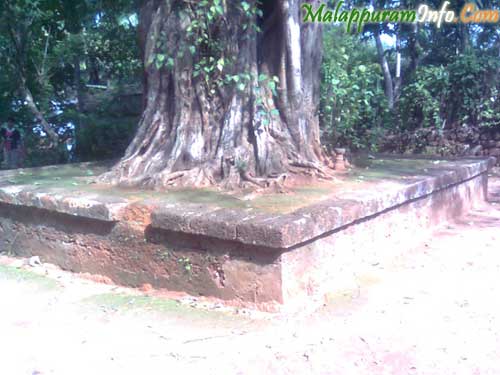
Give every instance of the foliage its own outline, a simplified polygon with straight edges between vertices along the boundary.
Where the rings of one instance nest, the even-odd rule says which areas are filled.
[[[500,106],[498,94],[500,87],[498,80],[500,71],[500,62],[498,57],[479,55],[472,53],[468,53],[448,66],[449,74],[449,94],[447,104],[445,107],[449,112],[448,117],[452,122],[465,123],[476,126],[490,126],[500,124]]]
[[[382,86],[382,80],[380,67],[376,61],[373,47],[354,36],[345,34],[340,28],[331,28],[325,34],[325,51],[322,69],[321,102],[320,117],[322,125],[323,137],[327,143],[339,146],[349,146],[355,149],[373,147],[376,143],[380,128],[384,126],[388,117],[387,105]]]
[[[350,35],[331,28],[324,35],[325,54],[321,95],[321,123],[324,141],[332,145],[341,145],[353,148],[376,148],[376,138],[368,135],[383,133],[386,129],[393,132],[432,127],[439,131],[463,125],[476,127],[500,125],[499,77],[500,73],[500,33],[495,25],[458,24],[444,24],[439,30],[434,24],[402,25],[367,25],[362,35]],[[401,1],[386,0],[377,2],[376,8],[385,9],[398,7],[415,8],[419,3],[412,0]],[[385,99],[391,94],[383,88],[388,78],[394,93],[394,108],[388,112]],[[347,1],[345,7],[368,6],[371,2],[363,0]],[[465,2],[459,0],[451,2],[449,7],[458,13]],[[391,76],[387,77],[378,66],[383,67],[383,58],[387,61]],[[382,51],[375,48],[376,35],[383,35]],[[480,7],[487,9],[497,6],[496,2],[485,0]],[[395,77],[398,55],[401,62],[401,79]],[[442,2],[438,0],[431,0],[427,3],[431,8],[438,9]]]
[[[122,156],[126,148],[130,142],[135,131],[138,121],[138,117],[121,117],[121,118],[90,115],[83,115],[79,117],[79,123],[76,133],[76,156],[79,161],[88,161],[118,158]]]
[[[112,125],[106,131],[97,113],[85,115],[88,84],[106,86],[110,89],[124,84],[140,82],[141,65],[136,41],[137,23],[137,10],[134,2],[126,0],[119,1],[69,0],[9,0],[0,4],[0,62],[2,69],[0,76],[0,124],[10,115],[14,115],[18,124],[22,128],[28,152],[24,165],[31,166],[64,162],[68,160],[64,144],[72,125],[77,124],[84,116],[87,125],[92,127],[88,120],[95,120],[96,131],[87,130],[77,138],[85,142],[96,137],[92,133],[118,134],[118,147],[116,151],[103,151],[97,146],[96,156],[88,156],[89,148],[86,144],[81,145],[84,158],[115,156],[123,150],[122,139],[128,139],[133,128],[124,119],[126,126]],[[26,89],[33,95],[34,102],[49,125],[60,137],[59,143],[50,149],[46,147],[46,132],[41,128],[39,118],[22,98],[26,96]],[[110,123],[122,123],[119,118]],[[115,146],[111,144],[101,146],[106,148]],[[121,131],[129,131],[125,136]]]
[[[442,66],[427,66],[419,68],[415,73],[414,78],[403,90],[399,105],[399,111],[401,123],[403,129],[413,129],[421,127],[433,127],[440,128],[444,126],[446,117],[443,111],[449,96],[449,72]]]
[[[131,83],[136,82],[141,73],[142,64],[139,57],[139,50],[136,42],[137,36],[137,15],[134,13],[119,13],[118,15],[113,13],[105,13],[100,15],[99,22],[92,24],[87,28],[82,31],[85,45],[85,59],[81,64],[84,69],[95,76],[88,78],[95,80],[96,69],[99,74],[99,78],[96,83],[106,83],[106,81],[118,83]]]
[[[498,94],[499,86],[497,78],[500,66],[497,59],[487,56],[477,56],[473,54],[465,54],[447,66],[424,66],[418,69],[410,82],[404,88],[400,101],[400,107],[401,125],[403,129],[414,129],[422,127],[434,127],[438,129],[462,124],[466,124],[478,127],[483,126],[492,126],[500,124]]]

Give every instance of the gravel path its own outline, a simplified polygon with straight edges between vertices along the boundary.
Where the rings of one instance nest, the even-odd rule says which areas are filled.
[[[475,375],[500,374],[500,180],[498,176],[490,182],[490,203],[478,208],[458,222],[445,226],[427,241],[407,251],[405,255],[388,264],[374,266],[372,271],[359,279],[357,289],[330,296],[327,304],[318,311],[289,315],[272,315],[226,311],[215,304],[208,310],[189,307],[189,299],[181,298],[184,303],[148,296],[123,288],[102,284],[61,271],[49,265],[32,267],[23,265],[23,260],[0,257],[0,374],[4,375],[142,374],[196,373],[211,374],[396,374]]]

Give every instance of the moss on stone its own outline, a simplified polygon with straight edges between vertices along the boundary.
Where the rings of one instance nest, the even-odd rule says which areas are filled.
[[[215,189],[173,189],[163,192],[140,189],[113,187],[105,185],[95,184],[95,177],[106,171],[108,166],[96,163],[87,163],[56,166],[5,172],[0,175],[0,187],[16,185],[22,185],[24,189],[39,191],[51,191],[61,193],[68,191],[75,195],[86,193],[94,193],[104,197],[108,196],[123,198],[133,201],[139,201],[150,200],[162,203],[194,203],[223,208],[240,209],[255,209],[259,211],[275,213],[288,213],[311,204],[355,190],[371,189],[374,184],[388,180],[395,181],[403,181],[409,177],[426,175],[429,170],[444,162],[433,159],[381,158],[372,159],[358,157],[352,162],[355,166],[346,173],[336,175],[336,182],[294,188],[286,194],[274,193],[267,193],[253,196],[243,193],[236,195]]]
[[[30,169],[23,169],[14,171],[10,171],[0,176],[0,186],[17,185],[29,186],[34,189],[53,187],[59,187],[73,190],[76,188],[88,185],[94,177],[104,172],[106,170],[103,166],[88,164],[68,164],[66,165],[54,166]]]

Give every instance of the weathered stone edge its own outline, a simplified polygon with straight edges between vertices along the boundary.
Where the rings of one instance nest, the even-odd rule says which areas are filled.
[[[423,197],[436,191],[472,178],[487,171],[494,163],[494,158],[462,161],[453,166],[449,164],[430,171],[430,175],[417,181],[395,187],[382,193],[363,192],[359,197],[345,196],[323,202],[300,209],[288,215],[263,213],[250,209],[223,209],[197,204],[172,204],[156,207],[152,213],[152,227],[212,237],[272,248],[288,248],[335,230],[353,222],[409,201]],[[71,215],[111,222],[121,220],[120,211],[131,203],[122,198],[112,202],[102,202],[90,194],[77,197],[51,193],[30,191],[26,186],[8,186],[0,188],[0,202],[44,209]]]
[[[43,209],[71,215],[109,222],[119,221],[119,211],[129,204],[123,200],[118,200],[114,203],[107,203],[98,201],[94,197],[85,195],[77,197],[54,193],[44,192],[37,192],[28,190],[26,186],[8,186],[4,187],[0,187],[0,202],[10,204]]]
[[[432,193],[473,178],[487,171],[493,164],[493,158],[462,161],[455,165],[451,164],[437,167],[429,171],[429,175],[419,180],[395,187],[382,193],[363,192],[369,195],[359,198],[347,197],[329,200],[303,208],[286,215],[275,215],[246,210],[216,209],[201,205],[169,205],[157,208],[152,213],[152,226],[157,228],[212,237],[271,248],[288,248],[307,241],[350,224],[358,220],[371,216],[409,201],[424,197]]]

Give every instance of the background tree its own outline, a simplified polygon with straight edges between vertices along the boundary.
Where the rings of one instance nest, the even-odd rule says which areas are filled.
[[[58,142],[58,134],[51,128],[33,95],[33,88],[43,91],[48,89],[47,60],[51,33],[55,32],[57,21],[56,12],[38,1],[24,1],[6,0],[0,7],[0,21],[4,29],[4,41],[6,45],[5,49],[7,53],[3,55],[5,64],[9,67],[17,84],[18,90],[22,98],[35,117],[42,125],[44,130],[53,142]]]
[[[499,113],[498,81],[500,44],[498,27],[494,24],[445,24],[439,29],[433,24],[388,24],[379,25],[366,25],[362,34],[355,33],[347,34],[343,26],[330,26],[325,33],[326,54],[322,65],[324,73],[322,86],[321,123],[324,144],[348,145],[352,150],[375,149],[386,134],[429,127],[439,132],[464,125],[471,127],[498,126],[500,118]],[[385,0],[375,2],[374,9],[416,9],[419,3],[412,0]],[[476,2],[478,9],[494,9],[499,6],[491,1]],[[465,2],[456,0],[451,2],[450,8],[458,14]],[[371,1],[361,0],[352,2],[347,6],[370,6]],[[345,53],[331,52],[332,45],[347,46]],[[442,2],[433,0],[426,3],[433,9],[439,9]],[[385,98],[378,96],[382,87]],[[379,65],[379,69],[374,68],[373,62]]]
[[[128,109],[137,105],[130,106],[130,100],[120,93],[128,94],[131,90],[127,85],[132,85],[134,93],[140,91],[140,77],[141,63],[138,57],[137,34],[137,14],[134,2],[126,0],[121,1],[65,0],[8,0],[0,4],[0,62],[1,66],[0,83],[2,94],[0,98],[1,120],[13,113],[19,126],[23,129],[28,151],[27,167],[66,161],[64,143],[68,137],[77,138],[77,149],[80,160],[91,160],[96,158],[121,156],[131,138],[138,117]],[[91,81],[95,75],[102,77],[100,82]],[[120,98],[121,106],[113,98]],[[92,87],[92,83],[97,84],[98,88]]]

